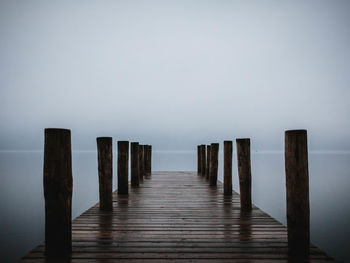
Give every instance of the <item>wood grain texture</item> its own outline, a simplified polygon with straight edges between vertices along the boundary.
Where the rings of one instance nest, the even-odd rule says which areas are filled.
[[[101,212],[98,203],[73,221],[73,251],[69,262],[76,263],[144,262],[148,263],[173,262],[216,262],[255,262],[264,263],[269,262],[288,263],[287,228],[253,205],[251,212],[240,211],[239,195],[233,191],[232,196],[224,196],[222,184],[218,182],[219,187],[210,187],[205,177],[197,176],[197,172],[153,172],[151,176],[145,178],[144,183],[137,188],[130,188],[129,196],[113,193],[113,213]],[[22,259],[21,263],[46,262],[43,243],[33,250]],[[309,262],[330,262],[331,258],[317,248],[311,245]]]

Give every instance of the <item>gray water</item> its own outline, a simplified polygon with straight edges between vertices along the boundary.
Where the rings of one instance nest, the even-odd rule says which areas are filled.
[[[14,262],[43,241],[44,237],[44,205],[42,181],[43,154],[40,150],[36,152],[0,152],[0,176],[1,180],[0,191],[0,262]],[[345,152],[310,152],[309,157],[311,222],[311,241],[336,259],[350,262],[350,246],[348,241],[350,234],[350,212],[348,208],[350,179],[350,154]],[[252,157],[252,176],[253,200],[254,204],[284,224],[286,223],[284,159],[282,152],[253,152]],[[73,152],[73,218],[79,215],[98,201],[97,156],[95,151],[89,152]],[[193,171],[197,169],[196,151],[153,151],[153,160],[152,167],[154,171],[174,170]],[[233,189],[239,193],[236,156],[234,157],[233,182]],[[219,180],[222,180],[222,153],[220,153],[219,172]],[[116,182],[116,169],[114,169],[114,182]],[[114,190],[118,186],[114,185]]]

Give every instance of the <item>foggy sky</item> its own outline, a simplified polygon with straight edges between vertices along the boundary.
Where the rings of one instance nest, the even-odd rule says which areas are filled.
[[[96,149],[95,136],[113,136],[115,140],[134,140],[153,144],[155,150],[192,149],[199,143],[217,142],[238,137],[251,137],[254,149],[282,149],[285,129],[303,128],[308,129],[310,149],[350,150],[350,102],[350,1],[140,1],[120,1],[0,1],[0,149],[43,149],[43,131],[45,127],[71,128],[73,149]]]

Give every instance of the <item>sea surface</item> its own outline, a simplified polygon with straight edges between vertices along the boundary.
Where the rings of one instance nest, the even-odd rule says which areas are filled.
[[[44,240],[44,208],[43,185],[43,151],[2,151],[0,155],[0,255],[0,262],[15,262]],[[350,197],[350,152],[309,152],[309,159],[311,232],[311,242],[325,251],[330,255],[341,261],[350,262],[350,211],[349,207]],[[284,224],[286,224],[286,209],[285,186],[284,157],[282,152],[264,151],[266,152],[253,152],[251,157],[252,167],[252,191],[254,204]],[[78,151],[73,153],[73,217],[75,218],[98,201],[97,153],[93,151]],[[196,151],[154,151],[153,155],[152,170],[157,171],[195,171],[197,166]],[[236,156],[234,154],[233,169],[233,189],[239,193]],[[222,180],[222,152],[220,152],[219,165],[219,180]],[[116,184],[116,165],[113,179]],[[115,183],[113,189],[118,189]],[[114,153],[114,164],[116,160]]]

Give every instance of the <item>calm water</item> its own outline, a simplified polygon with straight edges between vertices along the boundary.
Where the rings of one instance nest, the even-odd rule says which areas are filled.
[[[1,178],[0,191],[0,262],[14,262],[44,240],[44,204],[42,184],[42,178],[43,156],[42,152],[0,152],[0,174]],[[337,259],[350,262],[350,247],[349,243],[350,231],[350,212],[348,203],[350,199],[350,153],[309,153],[310,186],[311,228],[311,241]],[[253,203],[284,224],[286,223],[285,212],[285,192],[284,159],[282,153],[252,153]],[[74,186],[73,199],[73,218],[79,215],[98,201],[97,158],[96,152],[73,152],[73,182]],[[159,152],[153,151],[153,170],[187,170],[192,171],[196,169],[196,152]],[[234,190],[238,191],[237,163],[234,155],[234,167],[233,178]],[[220,154],[219,179],[222,180],[222,156]],[[114,174],[114,182],[116,182],[116,168]]]

